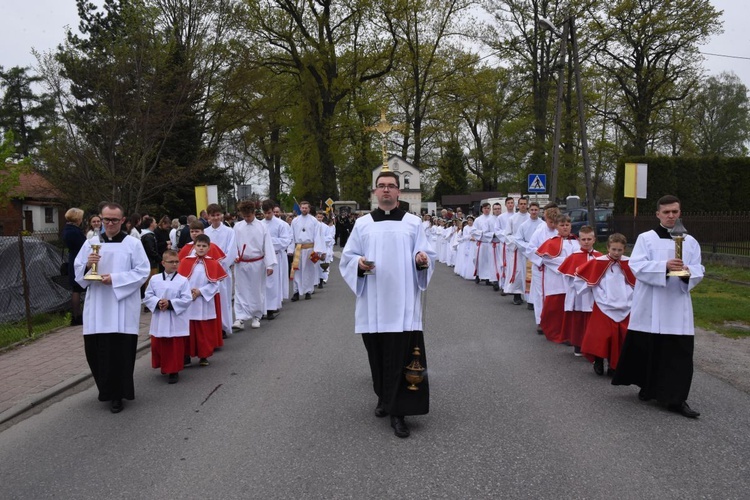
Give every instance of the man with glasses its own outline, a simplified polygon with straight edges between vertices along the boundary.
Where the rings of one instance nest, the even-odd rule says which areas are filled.
[[[356,295],[355,320],[355,333],[360,334],[367,350],[374,390],[378,398],[375,413],[376,417],[390,416],[395,435],[403,439],[411,435],[404,416],[427,414],[429,409],[429,387],[427,377],[417,386],[417,390],[409,390],[404,374],[404,367],[410,364],[415,348],[419,348],[419,361],[426,369],[424,337],[422,330],[422,293],[428,285],[436,255],[428,241],[423,225],[418,217],[399,208],[399,178],[394,172],[386,171],[377,176],[375,192],[379,207],[357,221],[342,253],[340,268],[343,278]]]
[[[93,238],[85,242],[75,261],[75,277],[78,284],[87,289],[83,318],[83,327],[85,354],[99,392],[98,399],[102,401],[111,401],[111,413],[119,413],[123,408],[123,399],[134,400],[133,374],[140,321],[140,288],[150,275],[150,264],[140,240],[123,233],[124,212],[122,207],[115,203],[107,203],[102,206],[100,216],[105,229],[100,241]],[[86,280],[85,276],[95,263],[101,280]],[[93,252],[91,245],[102,243],[98,253]]]

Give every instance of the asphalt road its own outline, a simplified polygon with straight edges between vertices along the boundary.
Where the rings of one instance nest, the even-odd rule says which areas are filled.
[[[637,388],[611,387],[608,378],[596,376],[586,361],[536,335],[531,312],[483,286],[459,278],[439,264],[428,292],[425,330],[431,381],[431,414],[408,419],[413,435],[404,441],[394,436],[387,420],[373,417],[374,401],[363,343],[353,332],[353,295],[337,274],[338,259],[329,285],[309,300],[285,305],[279,318],[233,336],[204,369],[194,365],[182,372],[179,384],[169,386],[145,355],[136,364],[136,401],[126,403],[125,411],[113,416],[91,388],[74,394],[0,433],[0,499],[81,498],[235,499],[254,498],[634,498],[748,498],[750,489],[750,395],[704,373],[697,371],[689,403],[704,414],[693,421],[637,399]]]

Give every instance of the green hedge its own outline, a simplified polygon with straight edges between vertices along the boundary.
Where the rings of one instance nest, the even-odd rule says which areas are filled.
[[[750,158],[697,157],[693,158],[673,157],[632,157],[621,159],[617,166],[614,188],[614,214],[633,214],[634,199],[623,197],[625,163],[648,163],[647,198],[638,200],[638,214],[655,213],[657,200],[663,195],[672,194],[680,198],[684,212],[711,212],[744,211],[750,210]]]

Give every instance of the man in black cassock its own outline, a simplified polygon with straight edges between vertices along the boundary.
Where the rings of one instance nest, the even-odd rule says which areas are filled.
[[[668,409],[689,418],[696,418],[701,414],[690,408],[687,402],[693,374],[694,322],[690,291],[703,279],[704,269],[701,263],[701,249],[697,241],[688,235],[682,243],[682,259],[675,257],[675,244],[670,234],[681,214],[681,206],[678,198],[667,194],[658,201],[656,215],[660,222],[658,227],[639,235],[629,261],[629,265],[637,280],[634,290],[628,331],[612,384],[617,386],[634,384],[640,386],[639,398],[644,401],[654,399],[667,405]],[[671,271],[689,271],[689,276],[668,276]]]
[[[355,333],[361,334],[368,354],[374,390],[378,399],[375,411],[377,417],[391,416],[391,424],[397,437],[406,438],[411,434],[404,417],[408,415],[423,415],[429,412],[429,387],[427,376],[415,392],[408,389],[403,369],[411,362],[414,348],[420,347],[420,364],[426,368],[424,338],[422,330],[422,294],[430,280],[436,256],[428,240],[420,218],[399,208],[399,176],[393,172],[383,171],[377,177],[375,191],[379,207],[371,213],[358,219],[343,251],[340,263],[341,275],[357,297],[355,311]]]

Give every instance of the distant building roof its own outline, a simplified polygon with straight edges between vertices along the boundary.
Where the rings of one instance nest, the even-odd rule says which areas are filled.
[[[58,200],[62,198],[62,193],[51,183],[41,175],[35,172],[20,174],[19,185],[11,190],[10,194],[12,198],[29,198],[39,200]]]

